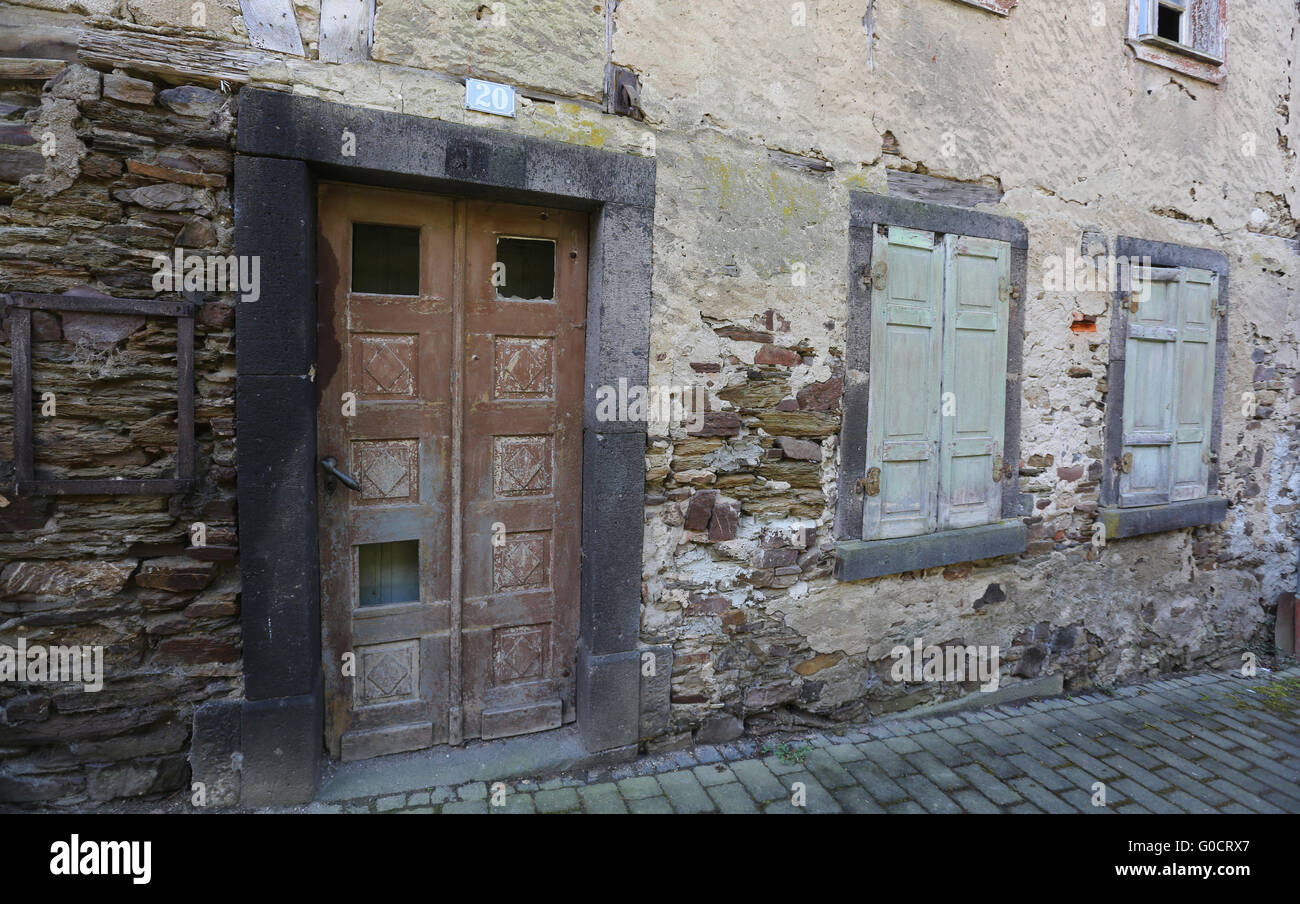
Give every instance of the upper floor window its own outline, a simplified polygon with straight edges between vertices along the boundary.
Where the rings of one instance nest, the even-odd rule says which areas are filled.
[[[1228,0],[1130,0],[1129,25],[1129,39],[1139,59],[1174,69],[1187,75],[1217,83],[1223,80],[1227,33],[1226,9]]]

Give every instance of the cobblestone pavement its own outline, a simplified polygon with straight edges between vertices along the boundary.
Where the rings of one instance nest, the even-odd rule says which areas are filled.
[[[494,813],[965,813],[1300,813],[1300,667],[1248,679],[1218,674],[1183,677],[1113,691],[923,719],[879,721],[845,729],[842,734],[812,733],[779,742],[749,740],[652,757],[575,777],[509,782],[494,791],[484,782],[305,808],[309,812]],[[1105,806],[1093,805],[1097,781],[1105,785]],[[805,793],[802,807],[794,799],[801,783]]]

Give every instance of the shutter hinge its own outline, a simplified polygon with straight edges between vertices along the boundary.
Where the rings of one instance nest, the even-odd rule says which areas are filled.
[[[1217,455],[1209,451],[1205,451],[1202,456],[1202,460],[1204,464],[1209,465],[1214,464],[1217,460]]]
[[[1131,473],[1132,467],[1132,452],[1127,452],[1115,461],[1115,470],[1120,473],[1127,474]]]
[[[1130,313],[1136,313],[1139,311],[1140,301],[1140,292],[1131,292],[1129,298],[1129,309]]]
[[[1003,459],[1001,455],[994,457],[993,464],[993,478],[994,482],[1000,482],[1004,475],[1004,468]]]
[[[887,281],[887,261],[880,261],[873,266],[866,274],[864,278],[864,288],[870,290],[879,290],[883,291],[886,287]]]
[[[866,477],[857,481],[856,488],[859,494],[863,494],[873,497],[879,495],[880,485],[880,477],[881,471],[879,467],[873,467],[867,471]]]
[[[1216,314],[1219,318],[1225,316],[1227,311],[1227,306],[1220,305],[1216,307]]]

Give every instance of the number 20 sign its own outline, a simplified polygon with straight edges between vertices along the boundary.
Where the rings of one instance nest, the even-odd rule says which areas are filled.
[[[509,117],[515,117],[515,89],[510,86],[470,78],[466,78],[466,108],[486,113]]]

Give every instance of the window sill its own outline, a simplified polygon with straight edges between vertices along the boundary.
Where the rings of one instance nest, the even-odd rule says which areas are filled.
[[[1223,84],[1226,72],[1225,62],[1210,55],[1165,39],[1153,38],[1130,38],[1128,42],[1139,60],[1169,69],[1184,75],[1214,84]]]
[[[1012,9],[1018,5],[1019,0],[958,0],[961,2],[984,9],[1002,16],[1009,16]]]
[[[1221,523],[1226,517],[1227,499],[1219,496],[1210,496],[1202,498],[1158,505],[1127,508],[1107,507],[1098,510],[1098,520],[1104,525],[1107,540],[1175,530],[1194,526]]]
[[[984,526],[939,532],[920,536],[883,540],[842,542],[837,545],[834,575],[836,580],[849,582],[1024,552],[1027,546],[1027,529],[1022,521],[1012,520]]]

